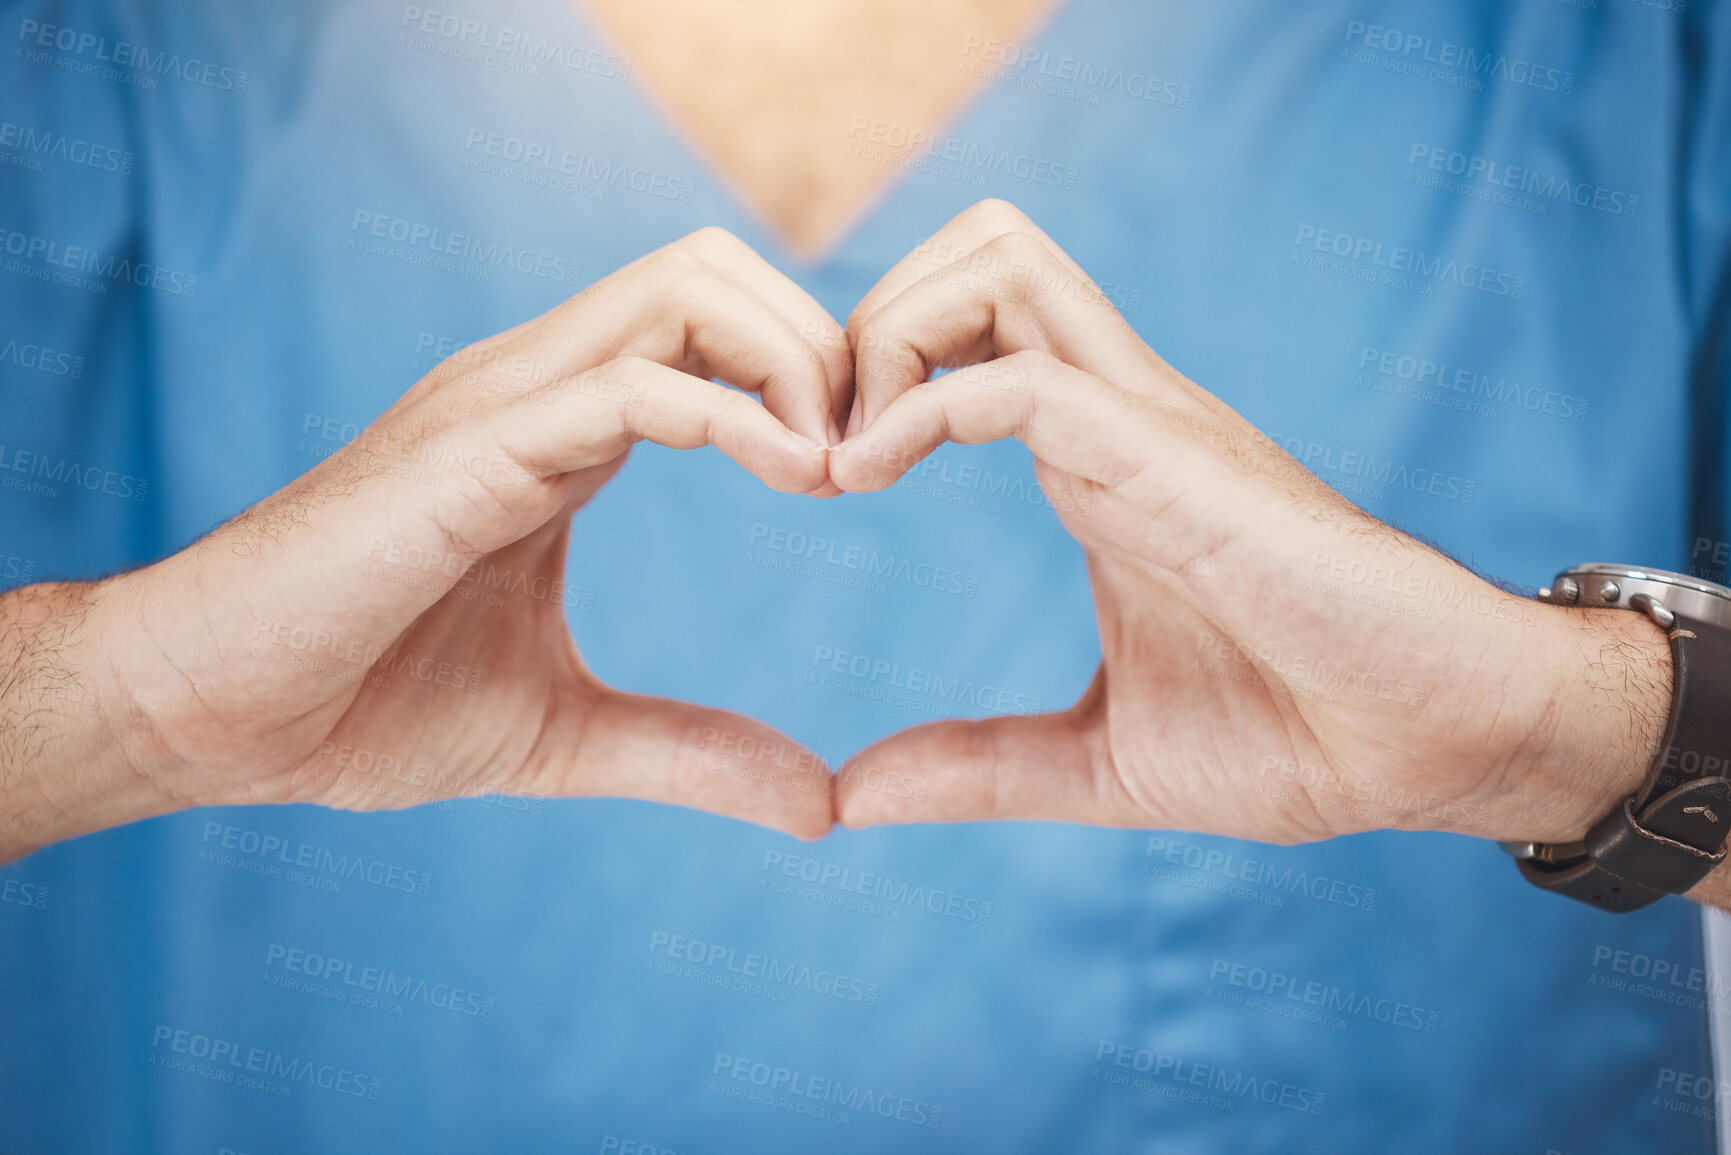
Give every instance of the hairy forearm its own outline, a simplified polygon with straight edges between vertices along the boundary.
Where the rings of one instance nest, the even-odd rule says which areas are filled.
[[[140,754],[148,746],[147,728],[112,665],[111,646],[124,643],[130,591],[123,578],[91,583],[52,583],[23,587],[0,596],[0,863],[10,861],[58,840],[179,809],[184,804],[153,775]]]

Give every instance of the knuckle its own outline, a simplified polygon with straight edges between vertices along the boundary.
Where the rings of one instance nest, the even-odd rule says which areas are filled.
[[[705,263],[723,261],[734,250],[743,244],[731,233],[721,227],[712,225],[700,228],[682,237],[670,247],[675,251]]]
[[[1047,350],[1039,348],[1028,348],[1016,352],[1001,360],[1010,363],[1019,371],[1036,376],[1045,376],[1053,374],[1066,367],[1064,362]]]
[[[861,329],[878,310],[878,306],[874,301],[868,311],[868,301],[862,300],[850,313],[843,327],[850,340],[856,338]]]
[[[598,375],[635,384],[644,381],[657,363],[641,356],[630,354],[623,354],[590,369],[584,375]]]
[[[1001,198],[984,198],[968,210],[969,216],[996,232],[1021,230],[1032,224],[1029,218],[1018,208],[1010,202]]]
[[[874,354],[881,346],[883,341],[882,331],[884,328],[881,313],[874,312],[855,324],[850,323],[850,336],[856,359]]]
[[[915,362],[923,367],[923,360],[909,343],[894,333],[879,313],[869,318],[859,327],[855,341],[855,360],[873,360],[890,367],[912,366]]]
[[[645,262],[644,268],[657,277],[663,285],[676,284],[689,277],[700,275],[708,267],[704,261],[688,248],[681,246],[679,241],[655,251]]]
[[[722,247],[736,247],[744,244],[735,235],[721,226],[707,225],[692,231],[675,244],[695,249],[707,249],[712,250]]]
[[[1052,256],[1043,242],[1032,233],[1021,229],[1016,229],[1005,232],[994,238],[990,245],[994,253],[1014,264],[1026,265],[1047,262]]]
[[[1081,372],[1073,368],[1070,364],[1048,349],[1041,348],[1028,350],[1029,358],[1034,364],[1035,370],[1049,376],[1064,374],[1074,377],[1081,376]]]
[[[845,354],[849,349],[849,340],[848,331],[832,318],[826,316],[820,320],[802,322],[801,335],[810,344],[821,353],[838,355]]]
[[[753,420],[762,408],[758,403],[743,393],[723,386],[715,386],[709,397],[709,409],[712,416],[730,424]]]
[[[844,381],[851,376],[853,357],[847,334],[837,326],[824,337],[811,342],[814,356],[826,386],[833,377],[836,381]]]
[[[620,428],[635,429],[635,411],[645,400],[648,394],[653,362],[633,355],[622,355],[573,375],[564,382],[564,394],[574,397],[596,421],[615,420]]]

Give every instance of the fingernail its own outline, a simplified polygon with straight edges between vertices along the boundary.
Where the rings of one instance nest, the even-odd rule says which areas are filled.
[[[828,447],[811,438],[792,430],[788,430],[788,435],[797,442],[813,452],[820,453],[825,452]]]
[[[829,446],[833,447],[840,443],[843,439],[842,433],[836,420],[832,414],[829,421],[828,434]]]

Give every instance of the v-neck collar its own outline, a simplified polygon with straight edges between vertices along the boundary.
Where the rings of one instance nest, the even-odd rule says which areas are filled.
[[[677,117],[653,85],[635,78],[625,86],[641,121],[652,123],[695,173],[700,171],[709,187],[751,221],[770,251],[763,254],[775,264],[788,266],[805,273],[818,273],[837,260],[870,222],[907,186],[914,169],[888,165],[890,172],[850,216],[846,224],[816,250],[808,254],[798,250],[748,195],[713,162],[698,140]],[[944,133],[978,111],[995,94],[996,80],[982,78],[933,125],[934,134]],[[601,20],[595,17],[583,0],[557,0],[593,41],[605,43],[623,58],[630,55]],[[1050,0],[1047,9],[1025,34],[1029,42],[1046,35],[1071,7],[1072,0]]]

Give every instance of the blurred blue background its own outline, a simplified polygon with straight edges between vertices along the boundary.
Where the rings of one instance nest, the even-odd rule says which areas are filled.
[[[1160,85],[1051,89],[1031,66],[1004,65],[943,129],[955,139],[1073,169],[1073,188],[958,165],[904,173],[830,255],[799,261],[733,196],[625,70],[534,66],[376,0],[272,6],[92,0],[5,5],[0,90],[0,411],[0,580],[89,576],[164,556],[306,471],[455,347],[525,320],[619,265],[706,223],[735,230],[841,316],[909,248],[981,196],[1017,202],[1090,272],[1161,355],[1291,447],[1366,453],[1448,476],[1453,499],[1313,466],[1367,509],[1493,575],[1532,587],[1574,561],[1615,558],[1707,573],[1697,540],[1722,541],[1731,26],[1718,5],[1495,3],[1062,2],[1031,44]],[[0,871],[0,1151],[17,1152],[603,1151],[726,1152],[1712,1151],[1711,1123],[1661,1073],[1714,1074],[1700,999],[1632,989],[1617,959],[1701,968],[1700,915],[1680,900],[1616,918],[1531,890],[1494,845],[1453,836],[1378,834],[1289,849],[1200,836],[1018,824],[844,832],[811,846],[731,820],[645,803],[497,798],[365,816],[301,807],[191,812],[60,844]],[[822,504],[770,492],[719,454],[642,448],[575,523],[571,626],[590,665],[612,684],[749,712],[834,758],[933,715],[982,715],[978,697],[883,699],[881,682],[822,672],[824,651],[868,655],[1062,708],[1085,687],[1100,654],[1082,554],[1035,493],[1026,451],[1010,443],[938,451],[944,464],[883,494]],[[813,533],[977,576],[971,598],[898,583],[863,591],[748,561],[754,525]],[[543,187],[474,166],[474,131],[547,143],[659,180]],[[430,269],[416,246],[368,246],[374,219],[465,233],[564,262],[565,282],[497,266]],[[334,1073],[279,1093],[167,1068],[177,1031]],[[457,13],[623,59],[582,9],[558,0],[512,0]],[[1360,1009],[1311,1022],[1246,1004],[1250,968],[1341,991]],[[741,1097],[757,1064],[850,1089],[834,1118]],[[53,282],[43,245],[80,246],[162,270],[144,278]],[[115,473],[115,494],[32,482],[19,452]],[[1455,271],[1389,285],[1359,239],[1443,258]],[[279,870],[305,846],[311,862],[366,862],[362,872]],[[998,492],[959,473],[966,464],[1016,479]],[[1189,1094],[1208,1067],[1240,1090]]]

